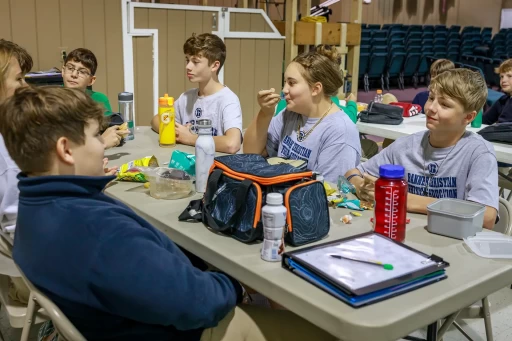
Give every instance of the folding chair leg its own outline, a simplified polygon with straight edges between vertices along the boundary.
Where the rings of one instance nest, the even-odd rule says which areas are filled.
[[[30,293],[30,295],[27,308],[25,321],[20,341],[28,341],[30,330],[33,323],[34,318],[34,314],[36,310],[36,302],[34,297],[32,293]]]
[[[483,315],[485,327],[487,341],[493,341],[492,325],[491,321],[490,308],[488,297],[484,297],[486,298],[482,299]]]
[[[381,89],[384,90],[385,90],[384,76],[382,73],[381,78]]]

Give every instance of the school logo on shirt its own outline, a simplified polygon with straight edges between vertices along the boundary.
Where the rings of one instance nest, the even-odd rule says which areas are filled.
[[[294,142],[288,135],[283,140],[281,144],[282,145],[281,152],[282,157],[292,159],[304,160],[304,161],[308,162],[312,152],[312,150],[303,146],[298,143]]]
[[[408,191],[410,194],[414,194],[422,196],[426,196],[434,198],[457,198],[457,178],[453,176],[443,177],[427,176],[419,174],[409,173],[407,175],[408,187]],[[433,164],[438,165],[434,163],[430,163],[428,169],[428,170],[432,175],[432,169],[430,166]],[[437,168],[435,170],[437,173]]]
[[[433,162],[429,164],[428,167],[427,167],[430,174],[433,175],[437,174],[439,167],[437,163]]]
[[[195,112],[195,116],[196,118],[200,118],[202,115],[202,109],[200,108],[196,108]]]

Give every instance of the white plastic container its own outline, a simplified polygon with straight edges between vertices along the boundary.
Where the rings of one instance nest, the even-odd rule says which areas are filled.
[[[261,253],[261,259],[274,262],[281,261],[281,255],[278,251],[282,248],[284,252],[283,238],[284,230],[286,223],[287,208],[283,206],[283,196],[279,193],[269,193],[266,197],[266,205],[262,208],[263,226],[264,238]]]
[[[473,202],[456,199],[446,198],[438,200],[427,206],[428,223],[427,228],[429,232],[446,236],[458,239],[474,236],[478,233],[482,231],[483,219],[486,206]]]
[[[507,236],[497,232],[491,231],[486,231],[479,233],[473,237],[464,238],[464,241],[472,251],[480,257],[489,258],[495,258],[512,259],[512,237]]]

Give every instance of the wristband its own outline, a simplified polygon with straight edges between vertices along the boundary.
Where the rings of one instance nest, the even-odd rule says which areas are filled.
[[[360,174],[354,173],[356,174],[352,174],[346,178],[349,183],[350,181],[354,176],[358,176],[364,179],[364,177]]]

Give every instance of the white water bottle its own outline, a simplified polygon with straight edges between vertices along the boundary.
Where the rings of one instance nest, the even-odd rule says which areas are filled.
[[[210,169],[214,161],[215,153],[215,143],[212,134],[212,122],[208,119],[201,119],[196,122],[199,136],[196,141],[195,148],[196,161],[195,166],[196,176],[196,180],[195,184],[196,188],[196,192],[201,193],[205,192]]]
[[[264,238],[261,253],[261,258],[266,261],[270,261],[274,262],[281,261],[280,249],[284,250],[283,239],[284,231],[286,224],[286,218],[287,210],[285,206],[283,206],[283,196],[279,193],[269,193],[266,197],[266,204],[262,209]]]

